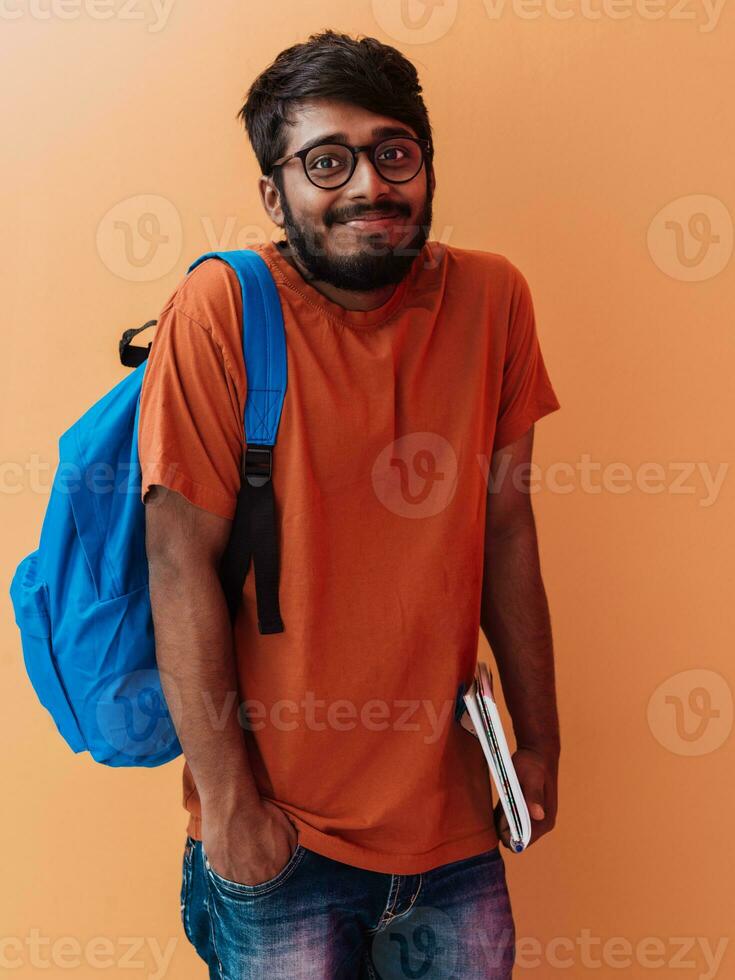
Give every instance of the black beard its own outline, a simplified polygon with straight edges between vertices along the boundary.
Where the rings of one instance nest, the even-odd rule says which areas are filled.
[[[368,237],[363,249],[349,255],[327,255],[324,246],[324,234],[298,225],[295,221],[286,197],[282,191],[281,197],[287,245],[309,274],[305,278],[324,282],[341,289],[358,292],[367,292],[397,283],[404,279],[427,240],[432,220],[432,197],[427,194],[426,202],[418,223],[410,238],[402,237],[394,248],[390,247],[381,236]],[[332,221],[326,227],[330,227],[336,222]]]

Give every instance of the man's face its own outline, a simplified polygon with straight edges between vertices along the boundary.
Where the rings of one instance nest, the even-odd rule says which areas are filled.
[[[336,189],[319,188],[310,182],[299,159],[293,159],[281,167],[282,193],[278,196],[271,182],[261,178],[261,187],[266,207],[274,221],[283,227],[293,253],[313,278],[346,290],[369,291],[397,283],[403,279],[428,237],[432,219],[433,175],[429,181],[425,164],[411,181],[393,184],[379,175],[366,151],[358,155],[355,171],[347,183]],[[376,142],[375,128],[387,126],[401,127],[406,135],[419,135],[398,120],[378,115],[355,105],[334,100],[313,100],[294,114],[297,123],[288,130],[287,155],[324,136],[334,141],[336,132],[345,136],[338,140],[354,146]],[[371,225],[366,219],[356,224],[350,220],[377,213],[390,218]]]

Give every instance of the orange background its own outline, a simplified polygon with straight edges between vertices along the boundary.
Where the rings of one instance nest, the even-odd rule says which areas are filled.
[[[434,130],[437,183],[432,236],[458,246],[501,252],[519,266],[531,285],[545,360],[563,410],[538,423],[535,452],[541,487],[534,500],[554,633],[563,746],[558,827],[523,856],[505,855],[519,941],[516,976],[620,976],[676,975],[729,977],[735,974],[732,928],[732,638],[735,631],[732,560],[733,426],[732,217],[734,213],[733,10],[664,1],[655,20],[641,1],[593,0],[504,7],[479,0],[428,6],[396,0],[265,4],[175,2],[160,30],[152,3],[137,0],[131,17],[95,18],[84,0],[54,9],[51,0],[7,0],[0,15],[3,155],[0,183],[4,369],[2,392],[3,570],[7,585],[20,558],[36,547],[61,432],[125,375],[116,347],[121,331],[155,317],[191,261],[203,252],[278,236],[259,205],[256,161],[235,117],[249,84],[280,50],[327,26],[397,45],[418,67]],[[151,944],[174,945],[165,976],[185,980],[206,970],[182,934],[178,907],[185,818],[180,801],[180,759],[158,770],[110,770],[68,750],[29,686],[6,587],[3,591],[1,725],[3,884],[0,894],[0,954],[22,963],[10,975],[35,977],[27,943],[35,929],[52,944],[67,936],[80,943],[75,969],[47,968],[45,976],[99,977],[83,951],[93,937],[107,937],[121,976],[127,936],[138,942],[133,975],[155,975]],[[146,262],[148,223],[138,224],[141,213],[152,213],[164,238]],[[644,464],[658,464],[660,493],[644,489]],[[708,972],[702,947],[725,950],[717,972]],[[586,459],[599,466],[589,486],[574,468]],[[720,488],[707,493],[702,474],[722,467]]]

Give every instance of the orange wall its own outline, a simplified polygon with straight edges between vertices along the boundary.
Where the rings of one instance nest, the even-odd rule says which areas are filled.
[[[155,316],[190,262],[204,251],[274,235],[257,197],[255,159],[234,117],[251,80],[281,49],[325,27],[376,36],[399,47],[418,66],[435,131],[437,187],[433,236],[455,245],[505,253],[531,283],[544,356],[563,409],[536,426],[541,489],[534,499],[555,638],[563,746],[558,827],[523,856],[505,855],[519,939],[517,976],[732,977],[732,802],[733,472],[733,319],[733,10],[687,0],[538,0],[445,0],[443,5],[380,0],[248,3],[177,1],[160,15],[151,0],[111,4],[114,17],[100,20],[86,0],[2,0],[2,153],[0,262],[3,278],[2,488],[4,581],[37,541],[59,434],[124,375],[115,350],[121,331]],[[203,968],[180,929],[178,899],[185,820],[180,804],[180,760],[156,771],[110,771],[68,751],[29,687],[6,588],[1,628],[3,707],[1,723],[3,886],[0,892],[0,939],[19,939],[23,949],[0,947],[22,964],[9,975],[35,977],[28,943],[37,929],[42,960],[64,936],[79,943],[78,967],[44,974],[99,977],[84,951],[95,936],[110,940],[120,976],[126,937],[137,937],[136,976],[155,976],[153,946],[172,944],[163,977],[199,978]],[[167,240],[147,254],[143,213],[151,213]],[[128,224],[132,247],[126,251],[116,220]]]

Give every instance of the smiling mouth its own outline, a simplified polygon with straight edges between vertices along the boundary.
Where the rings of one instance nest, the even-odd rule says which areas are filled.
[[[359,229],[364,228],[371,228],[376,229],[394,224],[400,217],[397,213],[387,214],[379,214],[363,216],[345,221],[339,223]]]

